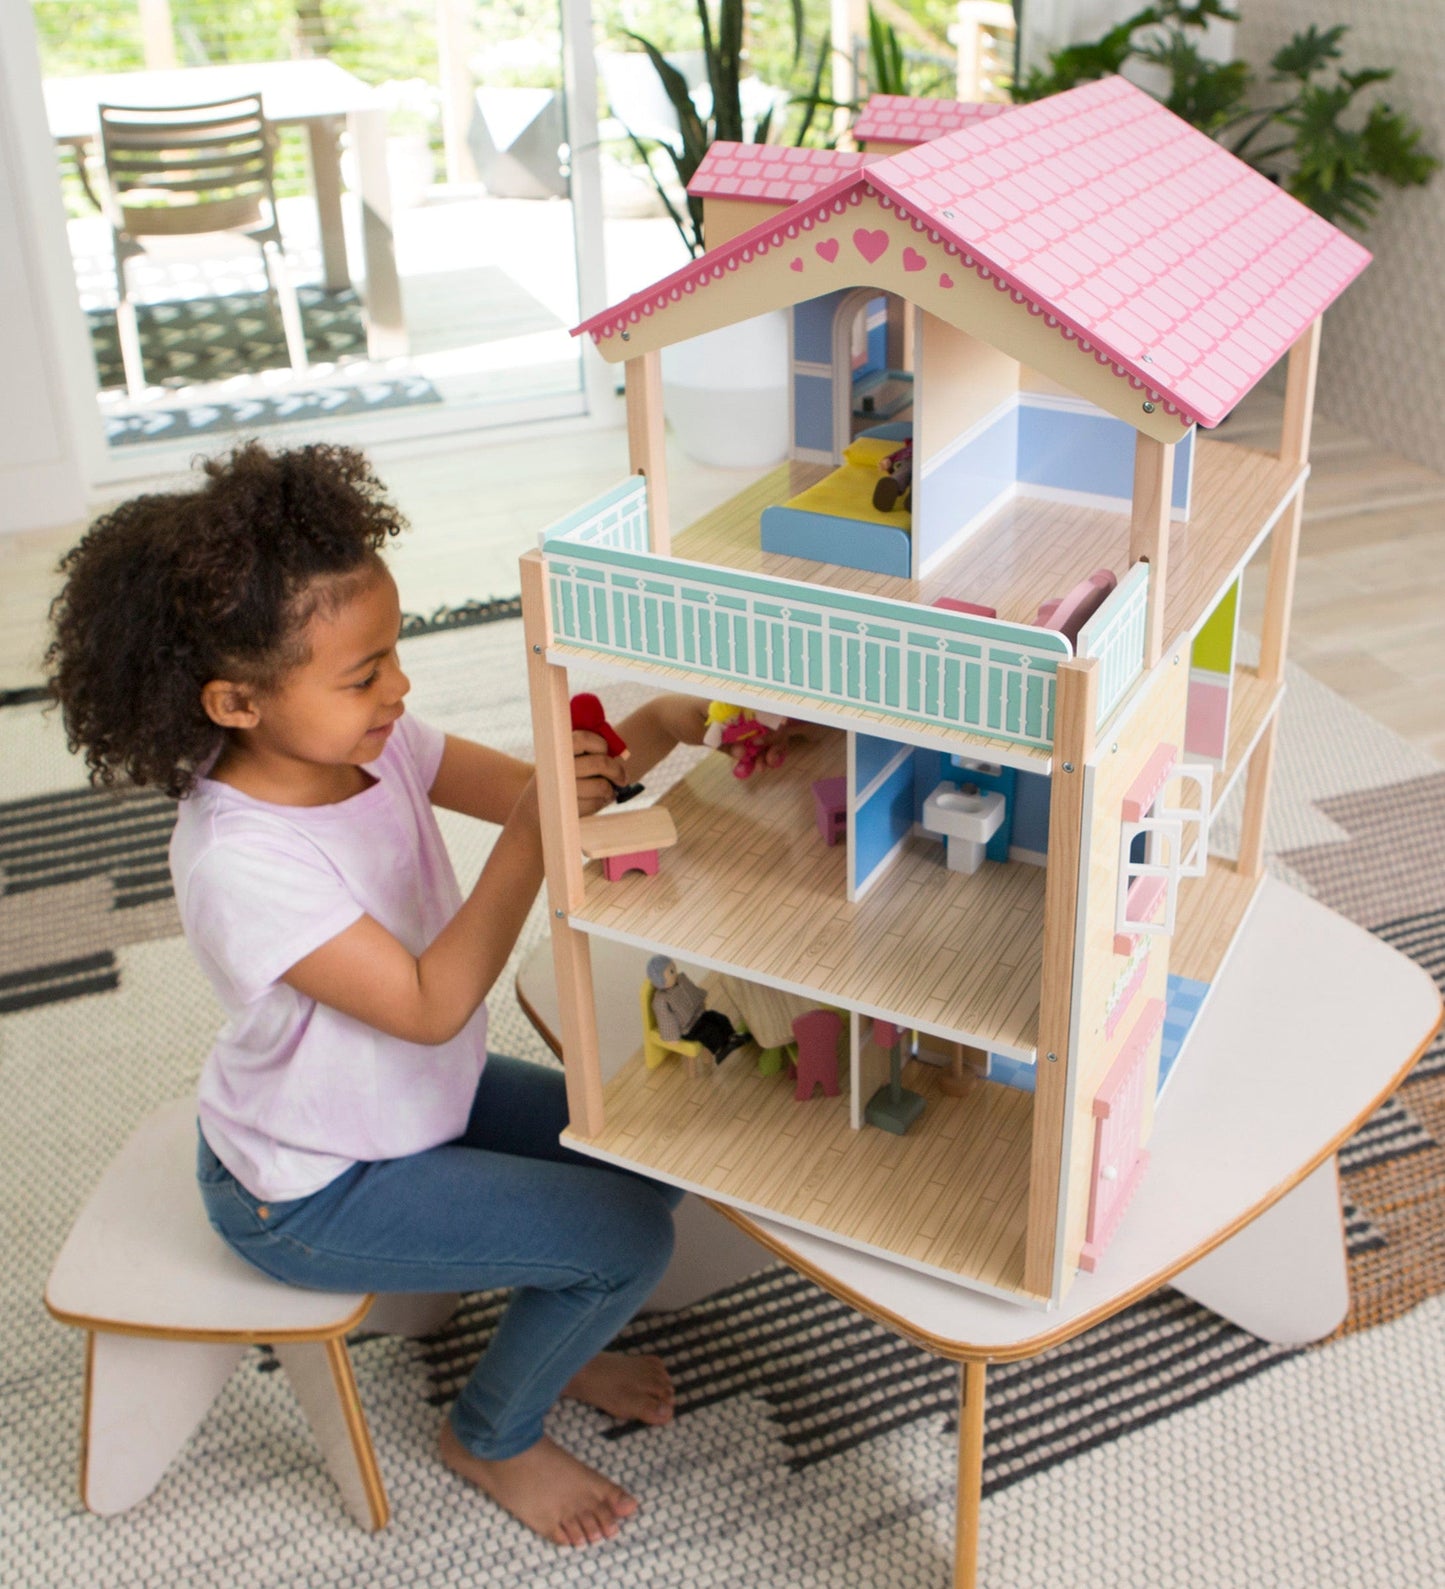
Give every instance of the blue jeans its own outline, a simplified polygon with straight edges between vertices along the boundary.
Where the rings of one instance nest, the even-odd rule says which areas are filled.
[[[544,1416],[575,1372],[606,1346],[646,1299],[667,1266],[673,1245],[671,1212],[683,1194],[627,1172],[609,1169],[560,1147],[557,1138],[567,1119],[563,1077],[547,1068],[493,1054],[484,1069],[465,1132],[454,1142],[400,1159],[358,1163],[308,1198],[266,1204],[242,1188],[201,1137],[197,1172],[209,1221],[235,1252],[274,1279],[321,1290],[420,1293],[512,1288],[514,1293],[489,1345],[451,1408],[450,1421],[462,1445],[479,1457],[498,1460],[521,1453],[541,1438]]]

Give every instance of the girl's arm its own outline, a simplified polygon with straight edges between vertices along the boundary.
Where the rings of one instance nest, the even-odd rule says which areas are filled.
[[[702,746],[707,725],[708,702],[684,695],[661,695],[653,698],[617,725],[617,731],[627,743],[631,754],[623,764],[628,780],[640,779],[678,744]],[[788,741],[813,739],[830,731],[811,724],[789,722],[779,729],[768,731],[760,741],[763,766],[777,766]],[[724,747],[724,754],[735,757],[741,747]]]
[[[373,918],[364,917],[294,965],[281,979],[299,992],[399,1039],[426,1045],[442,1044],[457,1034],[476,1011],[505,966],[543,879],[543,865],[535,783],[528,768],[494,847],[472,891],[456,915],[420,955],[415,955]],[[622,764],[601,753],[601,741],[592,734],[576,734],[573,738],[579,809],[584,815],[601,808],[611,796],[611,783],[621,778]],[[449,739],[442,763],[453,760],[448,780],[499,765],[485,748]],[[480,796],[471,805],[492,808],[492,796]],[[516,774],[501,766],[502,783]],[[513,767],[525,766],[503,757]]]
[[[469,740],[447,734],[441,760],[430,790],[432,805],[497,824],[504,823],[534,773],[531,765],[505,753]]]

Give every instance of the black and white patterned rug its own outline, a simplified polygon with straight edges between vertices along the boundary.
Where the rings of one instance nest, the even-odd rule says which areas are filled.
[[[8,1251],[0,1387],[0,1587],[53,1586],[548,1586],[942,1588],[951,1576],[957,1373],[776,1264],[685,1311],[640,1318],[624,1338],[667,1359],[679,1388],[678,1418],[665,1430],[625,1427],[570,1403],[553,1415],[553,1435],[640,1495],[644,1507],[614,1543],[565,1553],[537,1540],[441,1469],[432,1451],[440,1412],[491,1331],[503,1299],[477,1295],[431,1340],[362,1339],[353,1354],[394,1516],[383,1535],[367,1537],[346,1518],[271,1354],[252,1351],[172,1472],[143,1506],[110,1521],[85,1515],[74,1492],[83,1344],[42,1312],[43,1279],[75,1207],[137,1119],[192,1085],[217,1013],[178,937],[164,869],[170,808],[152,795],[104,796],[88,791],[53,718],[25,702],[0,713],[6,799],[0,811],[0,1204]],[[1376,1302],[1341,1340],[1303,1352],[1265,1346],[1168,1289],[1043,1358],[990,1369],[980,1578],[991,1589],[1201,1588],[1409,1589],[1445,1583],[1445,1309],[1431,1284],[1389,1291],[1377,1277],[1407,1271],[1420,1242],[1445,1250],[1445,1125],[1436,1095],[1445,1054],[1438,1043],[1413,1078],[1350,1145],[1343,1159],[1353,1278]],[[1445,977],[1445,869],[1437,834],[1397,828],[1400,810],[1433,820],[1445,773],[1298,673],[1284,717],[1273,836],[1276,872],[1363,919],[1390,899],[1389,917],[1366,922]],[[446,729],[524,751],[529,732],[519,623],[439,625],[404,644],[415,709]],[[493,998],[495,1044],[546,1064],[551,1058],[505,991]],[[485,860],[486,838],[461,818],[443,822],[465,885]],[[1408,888],[1378,889],[1381,825],[1414,856]],[[1414,1174],[1413,1208],[1401,1212],[1393,1187]],[[519,953],[543,931],[535,915]]]

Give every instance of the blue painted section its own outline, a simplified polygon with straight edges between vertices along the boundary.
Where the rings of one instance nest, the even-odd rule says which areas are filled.
[[[867,333],[865,359],[863,365],[855,371],[855,375],[885,370],[886,366],[887,345],[886,326],[886,299],[880,298],[870,302],[867,307]]]
[[[1210,990],[1210,984],[1172,974],[1167,976],[1166,999],[1166,1012],[1162,1036],[1159,1075],[1156,1098],[1161,1095],[1192,1027]]]
[[[911,550],[909,533],[899,529],[778,505],[764,509],[759,523],[762,550],[907,578],[911,571]]]
[[[1019,483],[1117,498],[1126,503],[1132,499],[1135,434],[1132,425],[1108,415],[1034,406],[1025,402],[1019,408],[1017,468]],[[1194,433],[1192,428],[1176,449],[1171,506],[1183,510],[1188,500]]]
[[[846,290],[841,290],[796,304],[793,309],[793,349],[795,359],[831,366],[833,354],[833,326],[837,308]]]
[[[927,464],[913,498],[913,530],[922,564],[945,548],[959,530],[990,506],[1011,485],[1016,477],[1018,449],[1018,409],[1012,406],[972,439],[939,463]],[[988,603],[986,591],[975,598]]]
[[[856,773],[855,794],[860,793],[880,774],[891,759],[904,747],[897,741],[859,733],[855,735],[855,763]],[[915,754],[937,754],[916,751]]]
[[[1020,771],[1017,778],[1012,826],[1013,835],[1012,842],[1018,848],[1040,854],[1047,854],[1051,789],[1051,782],[1049,778],[1039,774]]]
[[[1036,1091],[1036,1068],[1034,1064],[999,1054],[989,1053],[987,1067],[987,1079],[1022,1091],[1031,1092]]]
[[[854,886],[860,888],[899,843],[911,832],[913,817],[913,771],[910,758],[905,758],[871,798],[856,810],[854,828]]]
[[[833,446],[832,380],[825,377],[798,373],[793,376],[794,390],[794,446],[832,454]]]
[[[1157,1098],[1162,1093],[1186,1039],[1210,990],[1210,984],[1170,974],[1167,979],[1166,1014],[1163,1030]],[[1027,1091],[1035,1091],[1036,1070],[1034,1065],[1001,1055],[989,1053],[987,1079]]]

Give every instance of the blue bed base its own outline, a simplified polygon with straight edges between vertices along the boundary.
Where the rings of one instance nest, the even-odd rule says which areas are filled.
[[[765,551],[907,578],[911,576],[911,537],[906,530],[776,504],[763,510],[760,525],[761,547]]]

